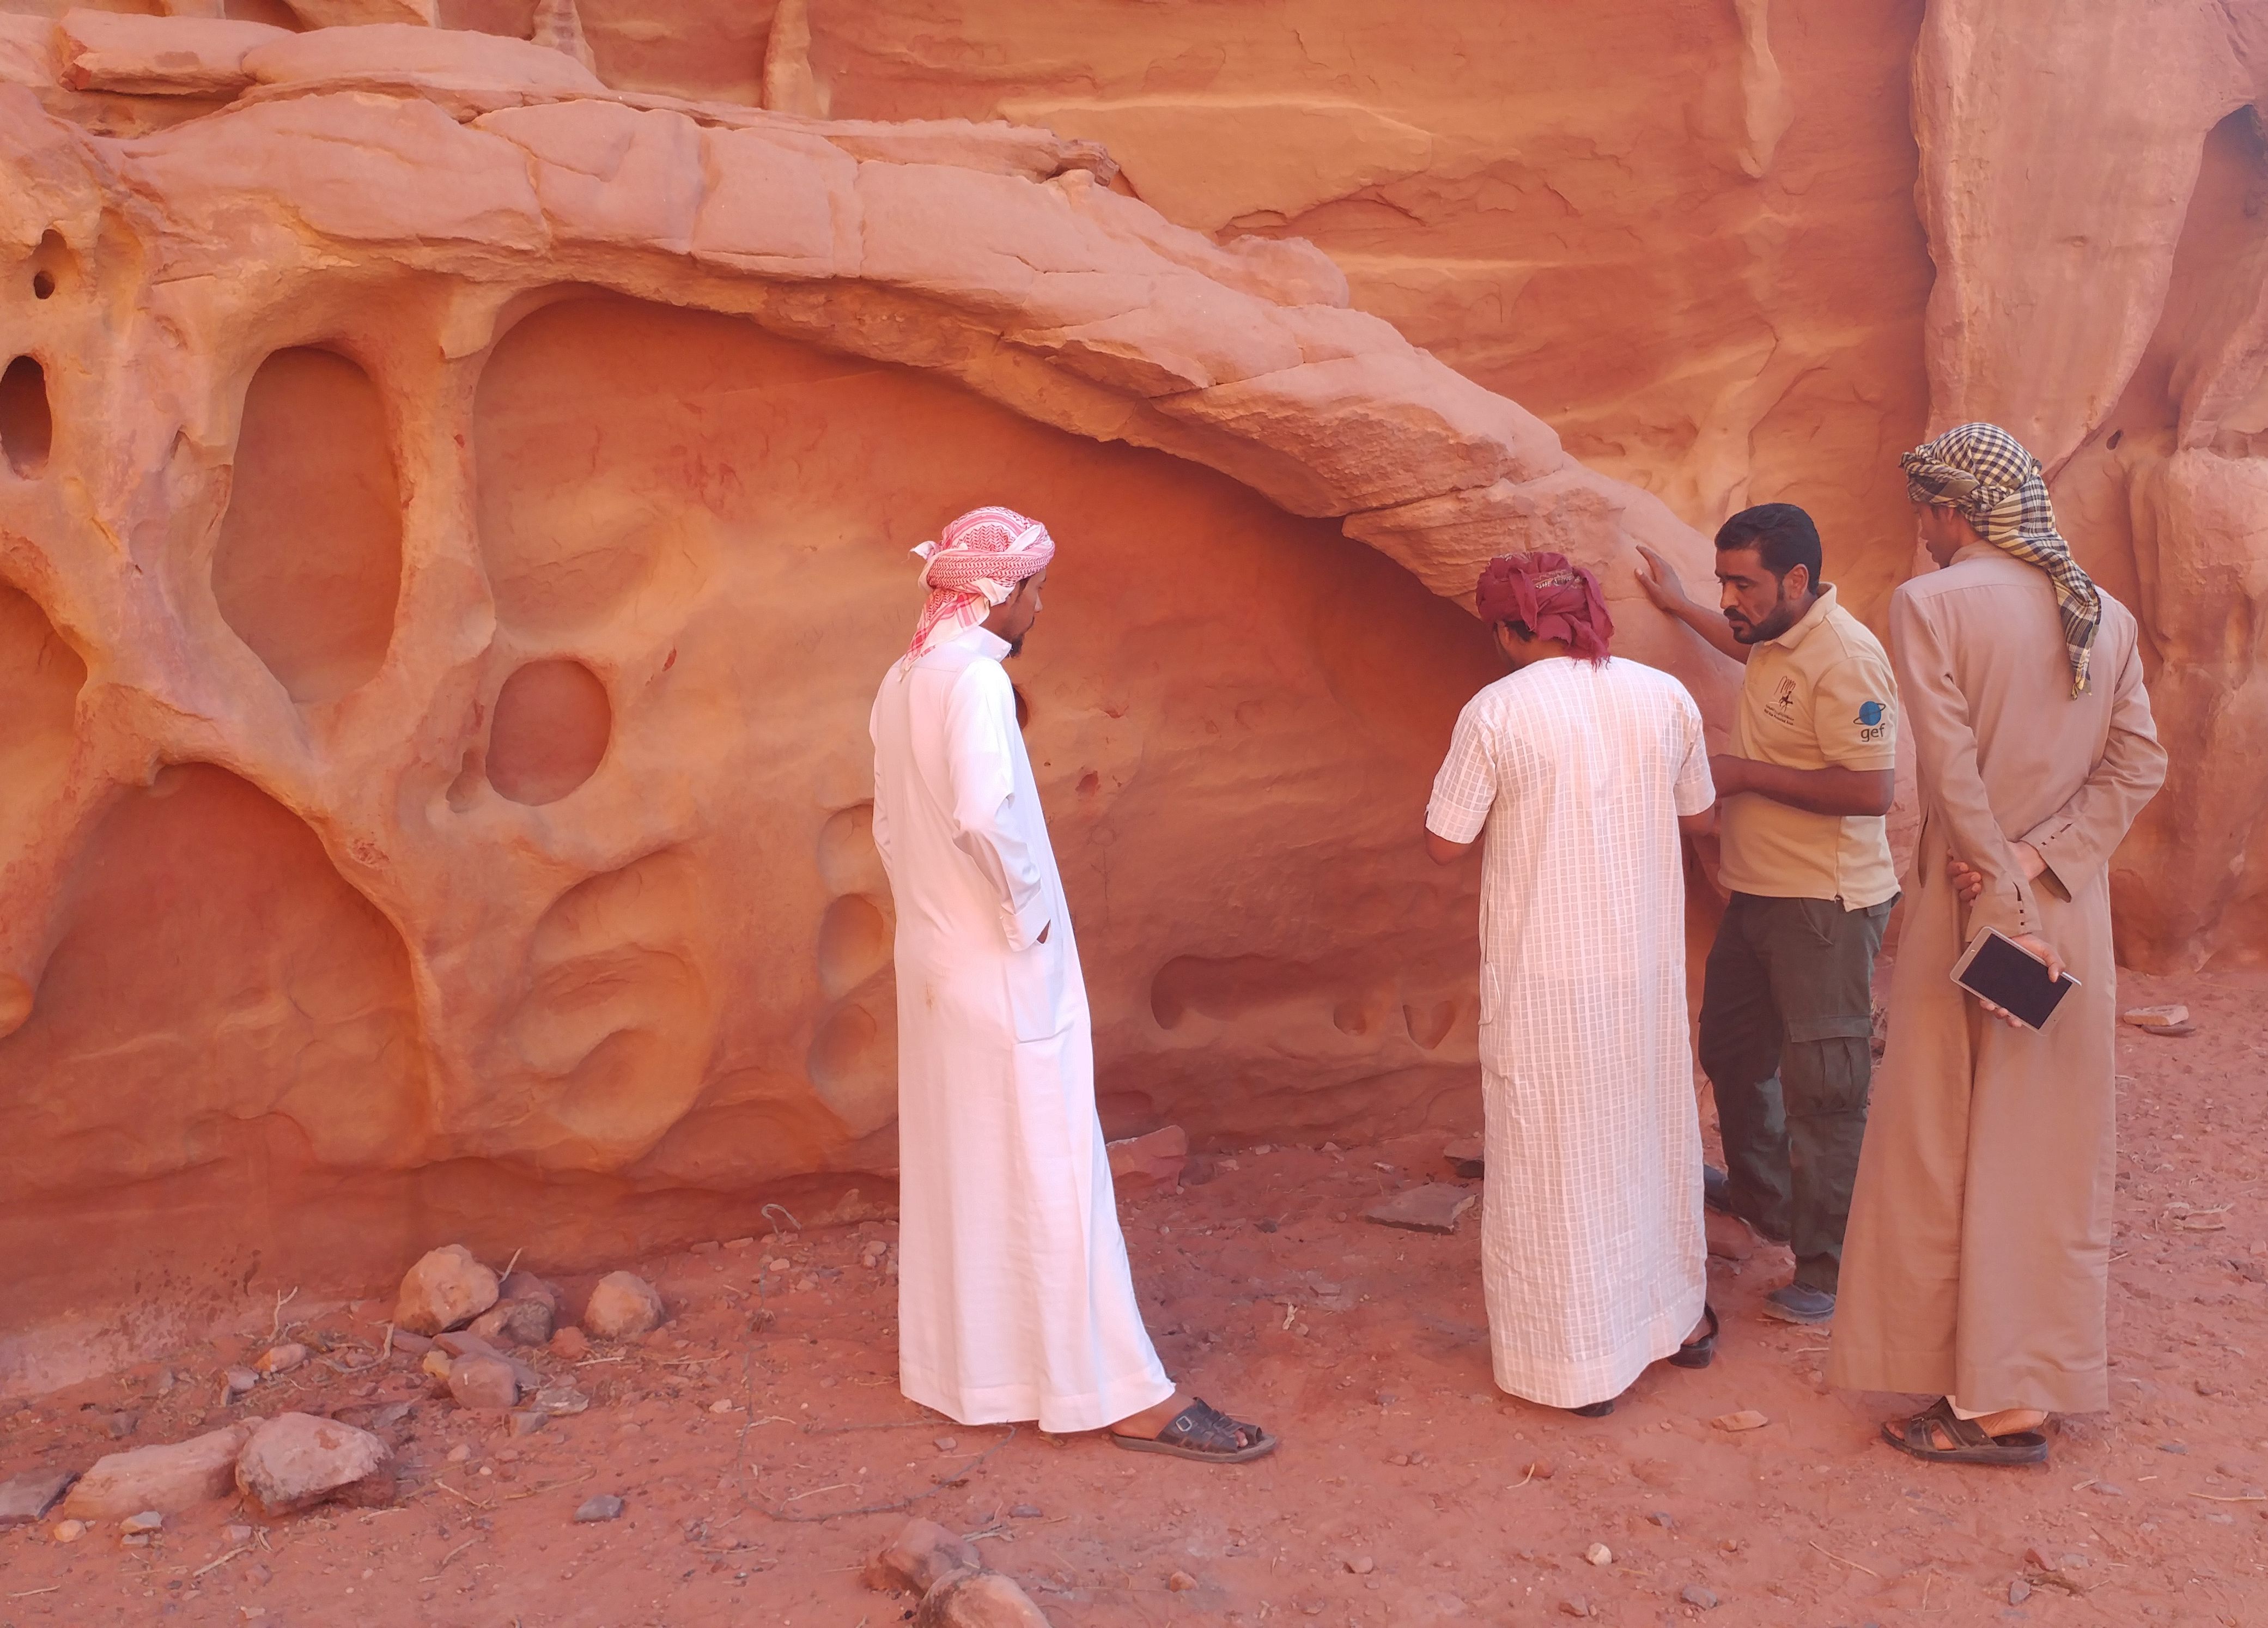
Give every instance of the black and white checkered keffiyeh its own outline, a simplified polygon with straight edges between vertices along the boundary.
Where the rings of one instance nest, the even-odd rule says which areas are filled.
[[[1912,502],[1958,508],[1990,543],[2046,572],[2054,587],[2073,678],[2073,696],[2088,691],[2089,662],[2102,621],[2101,594],[2058,532],[2040,464],[2014,436],[1993,424],[1977,422],[1958,425],[1901,457]]]

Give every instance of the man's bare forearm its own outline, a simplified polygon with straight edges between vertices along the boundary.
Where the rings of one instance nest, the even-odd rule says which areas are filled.
[[[1669,612],[1690,627],[1715,649],[1736,662],[1745,665],[1749,659],[1749,648],[1735,638],[1730,625],[1721,613],[1690,599],[1668,606]]]
[[[1721,796],[1749,792],[1808,812],[1835,816],[1877,816],[1888,814],[1895,797],[1895,770],[1867,770],[1831,767],[1812,770],[1791,768],[1727,755],[1712,759],[1712,767]]]

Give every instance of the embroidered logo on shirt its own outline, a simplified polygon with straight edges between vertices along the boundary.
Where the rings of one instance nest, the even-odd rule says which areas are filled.
[[[1774,721],[1785,723],[1793,722],[1797,687],[1793,678],[1783,677],[1771,702],[1767,704],[1766,712]]]
[[[1862,740],[1872,741],[1880,740],[1885,733],[1886,706],[1879,701],[1868,700],[1859,707],[1856,721],[1861,727],[1859,733]]]

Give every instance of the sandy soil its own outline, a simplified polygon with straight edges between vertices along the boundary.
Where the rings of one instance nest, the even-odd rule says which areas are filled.
[[[2010,1622],[2083,1624],[2268,1624],[2268,1409],[2257,1395],[2268,1332],[2268,1219],[2263,1214],[2268,976],[2129,979],[2124,1001],[2186,1000],[2200,1032],[2182,1041],[2125,1032],[2110,1415],[2063,1419],[2043,1470],[1949,1470],[1915,1464],[1873,1439],[1900,1399],[1829,1394],[1819,1382],[1826,1337],[1758,1321],[1756,1301],[1787,1270],[1777,1250],[1712,1266],[1726,1334],[1710,1370],[1653,1370],[1609,1419],[1584,1422],[1500,1396],[1490,1381],[1473,1219],[1451,1237],[1390,1231],[1359,1219],[1364,1204],[1403,1182],[1446,1176],[1438,1135],[1350,1149],[1249,1148],[1201,1162],[1198,1184],[1125,1205],[1137,1273],[1168,1364],[1211,1399],[1269,1423],[1286,1443],[1270,1461],[1226,1470],[1122,1453],[1101,1440],[952,1425],[913,1409],[894,1386],[891,1264],[863,1265],[887,1224],[704,1247],[644,1265],[670,1300],[673,1321],[637,1345],[534,1359],[591,1396],[589,1411],[514,1440],[499,1418],[458,1410],[403,1356],[355,1375],[382,1337],[383,1304],[282,1311],[329,1359],[269,1382],[233,1409],[217,1403],[220,1368],[264,1347],[276,1315],[264,1304],[241,1335],[12,1407],[0,1425],[0,1471],[85,1464],[114,1447],[180,1439],[247,1411],[336,1411],[394,1439],[405,1472],[398,1506],[260,1521],[221,1503],[173,1519],[153,1546],[129,1549],[107,1529],[59,1544],[50,1523],[0,1535],[0,1625],[137,1622],[623,1624],[719,1621],[877,1628],[903,1620],[912,1602],[863,1587],[859,1567],[905,1515],[830,1512],[895,1503],[962,1474],[912,1507],[977,1539],[1060,1624],[1541,1623],[1581,1610],[1610,1624],[1711,1620],[1777,1628]],[[573,1511],[599,1491],[628,1500],[617,1522],[577,1526]],[[1711,1420],[1754,1409],[1771,1423],[1733,1435]],[[1721,1602],[1712,1613],[1681,1597],[1692,1585]]]

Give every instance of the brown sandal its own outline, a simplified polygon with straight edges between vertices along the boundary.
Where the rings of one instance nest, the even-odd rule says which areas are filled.
[[[1954,1411],[1948,1398],[1942,1398],[1930,1409],[1910,1418],[1885,1422],[1881,1430],[1889,1444],[1917,1458],[1931,1462],[1985,1465],[2020,1465],[2044,1462],[2049,1455],[2046,1437],[2036,1431],[2014,1432],[1997,1437],[1984,1431],[1977,1421],[1962,1418]],[[1954,1446],[1943,1448],[1935,1445],[1935,1431],[1940,1429]]]
[[[1152,1440],[1111,1433],[1112,1443],[1127,1450],[1156,1453],[1219,1463],[1241,1463],[1261,1458],[1277,1448],[1278,1440],[1256,1425],[1238,1422],[1198,1398],[1195,1398]]]

